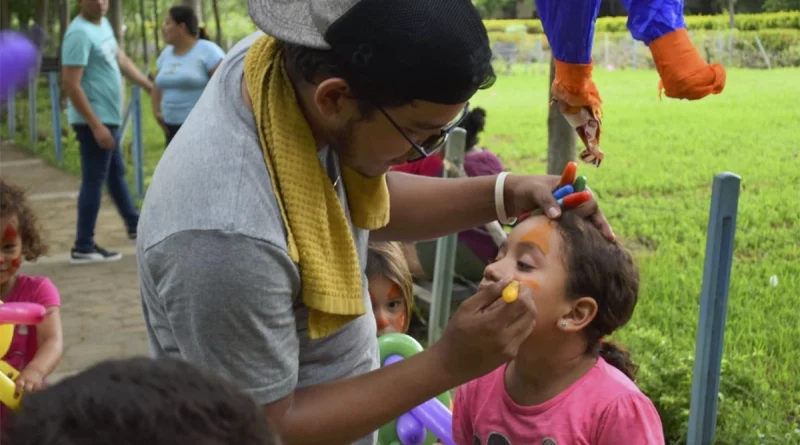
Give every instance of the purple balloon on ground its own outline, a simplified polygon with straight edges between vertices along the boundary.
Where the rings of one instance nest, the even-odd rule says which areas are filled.
[[[396,428],[397,435],[402,445],[420,445],[425,441],[426,433],[424,426],[412,415],[407,413],[402,415],[397,419]]]
[[[0,31],[0,103],[5,103],[9,96],[25,87],[32,71],[35,70],[38,63],[38,50],[35,44],[24,35],[14,31]]]

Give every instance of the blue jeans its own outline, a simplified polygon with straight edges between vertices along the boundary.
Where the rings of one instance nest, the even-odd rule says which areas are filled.
[[[80,252],[90,252],[94,247],[94,232],[102,198],[103,185],[106,184],[113,201],[122,217],[129,232],[135,231],[138,223],[139,215],[128,187],[125,177],[125,167],[122,157],[118,130],[117,126],[106,125],[116,140],[116,146],[114,150],[107,150],[100,147],[97,143],[88,125],[77,124],[73,126],[80,147],[82,178],[78,201],[78,208],[77,231],[74,248]]]

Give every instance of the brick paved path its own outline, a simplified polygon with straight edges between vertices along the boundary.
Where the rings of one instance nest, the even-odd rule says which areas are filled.
[[[103,359],[147,354],[147,346],[138,289],[134,244],[127,239],[123,223],[110,199],[105,195],[98,219],[95,239],[100,246],[123,253],[123,260],[114,263],[83,265],[70,265],[69,252],[73,242],[76,224],[76,201],[80,183],[79,179],[43,162],[26,151],[0,142],[0,176],[5,180],[22,186],[28,190],[28,196],[39,218],[45,242],[51,247],[49,255],[35,263],[24,263],[22,273],[48,276],[59,289],[62,300],[62,319],[65,345],[63,360],[50,380],[55,381],[64,376],[81,370]]]

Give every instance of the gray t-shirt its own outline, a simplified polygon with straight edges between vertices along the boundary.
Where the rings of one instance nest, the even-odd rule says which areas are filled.
[[[141,296],[151,351],[155,356],[177,356],[210,370],[236,383],[262,405],[279,400],[298,388],[369,372],[378,367],[376,328],[368,296],[367,279],[363,274],[363,296],[368,312],[325,339],[310,341],[307,335],[307,310],[300,298],[301,281],[298,267],[287,254],[286,232],[262,154],[254,118],[240,97],[245,52],[260,33],[256,33],[234,46],[212,78],[199,101],[158,164],[145,198],[138,229],[138,263]],[[333,182],[339,175],[338,160],[334,152],[324,148],[318,156]],[[363,272],[369,232],[351,226]],[[344,208],[348,209],[341,180],[336,188]],[[375,444],[374,434],[355,442],[359,445]]]

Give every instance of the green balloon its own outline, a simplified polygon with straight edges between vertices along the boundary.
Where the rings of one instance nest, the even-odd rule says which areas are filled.
[[[406,359],[413,355],[423,351],[423,349],[419,342],[406,334],[392,333],[381,335],[378,339],[381,367],[389,356],[395,355],[399,355]],[[396,420],[393,420],[379,429],[378,436],[378,445],[402,445],[396,431]],[[426,445],[433,445],[437,439],[430,430],[426,430],[426,437],[422,444]],[[450,407],[451,399],[448,391],[437,396],[437,399],[442,402],[445,406]],[[420,376],[421,379],[426,376]]]
[[[575,179],[573,187],[575,193],[576,192],[584,191],[586,187],[587,183],[587,178],[584,176],[579,176]]]

